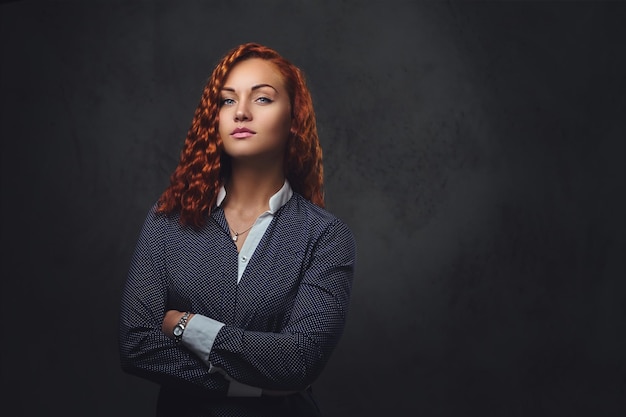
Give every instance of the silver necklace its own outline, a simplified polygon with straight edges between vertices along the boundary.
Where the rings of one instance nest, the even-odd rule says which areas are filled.
[[[250,230],[253,227],[254,223],[251,226],[245,230],[241,232],[236,232],[231,229],[230,229],[232,234],[231,235],[232,240],[235,242],[237,242],[239,236],[244,234]]]

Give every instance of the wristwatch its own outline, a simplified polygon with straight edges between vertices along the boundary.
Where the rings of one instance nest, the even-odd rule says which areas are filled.
[[[184,314],[176,325],[173,330],[174,339],[176,343],[180,343],[188,319],[190,314],[189,312],[185,312]]]

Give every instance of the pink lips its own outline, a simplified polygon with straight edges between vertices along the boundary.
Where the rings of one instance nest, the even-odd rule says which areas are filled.
[[[256,132],[246,128],[235,128],[231,133],[232,136],[238,139],[242,139],[247,138],[253,136]]]

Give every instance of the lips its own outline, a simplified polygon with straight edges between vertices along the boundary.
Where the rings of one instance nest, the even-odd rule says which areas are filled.
[[[236,137],[234,138],[240,139],[247,138],[253,136],[256,132],[246,128],[236,128],[231,132],[231,136]]]

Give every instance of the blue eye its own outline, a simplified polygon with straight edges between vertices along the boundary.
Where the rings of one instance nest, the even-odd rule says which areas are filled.
[[[230,105],[234,104],[234,100],[229,98],[223,98],[221,101],[221,105]]]
[[[256,99],[256,101],[262,104],[268,104],[273,102],[274,101],[266,97],[260,97]]]

